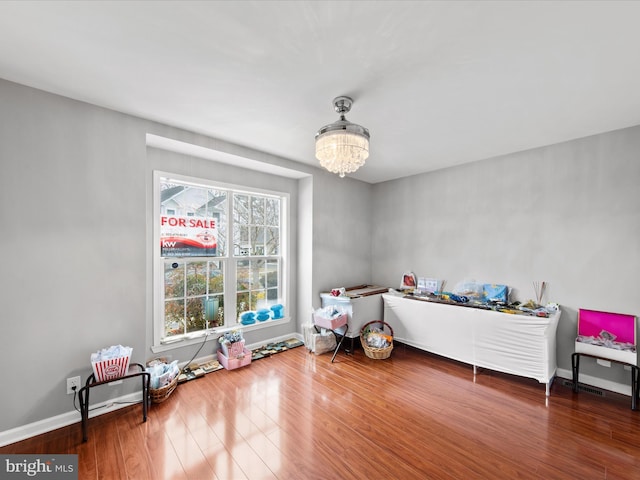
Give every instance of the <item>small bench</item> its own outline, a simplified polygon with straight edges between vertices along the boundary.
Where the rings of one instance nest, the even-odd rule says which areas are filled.
[[[631,384],[632,410],[636,410],[640,394],[639,387],[640,371],[637,366],[636,335],[636,317],[632,315],[606,312],[584,309],[580,309],[578,317],[578,335],[575,342],[575,352],[572,356],[573,391],[577,394],[579,377],[580,355],[618,363],[631,367]]]

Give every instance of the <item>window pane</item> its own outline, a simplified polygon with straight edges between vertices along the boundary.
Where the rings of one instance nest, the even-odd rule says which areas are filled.
[[[249,206],[249,197],[245,195],[234,195],[233,213],[234,217],[234,224],[248,225],[250,223]]]
[[[237,226],[234,230],[234,255],[239,256],[245,256],[250,255],[251,245],[249,239],[249,226]]]
[[[264,290],[253,290],[250,292],[237,293],[237,314],[239,315],[246,311],[254,311],[261,307],[258,305],[264,306],[264,301],[266,297]]]
[[[266,287],[271,288],[278,287],[278,262],[275,260],[268,260],[266,267]]]
[[[164,321],[164,336],[180,335],[185,333],[184,316],[184,300],[173,300],[171,301],[165,301]]]
[[[266,306],[265,302],[266,298],[266,292],[263,288],[258,290],[253,290],[251,293],[251,310],[256,310],[260,308],[264,308]]]
[[[251,254],[254,255],[260,255],[260,256],[265,254],[264,237],[264,227],[250,227],[251,247],[252,245]]]
[[[191,261],[187,263],[186,273],[187,275],[187,286],[186,295],[189,296],[202,295],[206,294],[206,283],[207,285],[206,269],[207,263],[203,261],[199,261],[195,262]]]
[[[209,261],[208,280],[208,294],[219,293],[224,293],[224,277],[223,262],[219,261]]]
[[[251,310],[250,303],[250,292],[238,292],[237,294],[236,303],[237,307],[236,318],[242,313]]]
[[[204,299],[201,297],[192,298],[187,298],[186,311],[186,331],[189,332],[199,331],[205,329],[206,325],[204,311]]]
[[[209,189],[209,201],[207,205],[206,214],[202,216],[210,217],[217,215],[220,217],[217,225],[217,256],[227,256],[227,245],[226,247],[228,230],[227,211],[227,192],[213,189]]]
[[[204,301],[205,317],[207,328],[211,328],[224,325],[224,262],[220,261],[210,261],[208,271],[208,296]]]
[[[163,251],[165,257],[197,256],[201,253],[197,250],[211,249],[215,244],[215,250],[210,250],[203,254],[221,256],[226,255],[226,245],[227,223],[226,213],[227,203],[227,192],[196,185],[191,185],[164,178],[160,182],[160,210],[161,216],[172,216],[163,220]],[[196,247],[193,243],[183,242],[185,238],[190,240],[201,239],[205,243]],[[186,219],[192,219],[196,222],[202,221],[193,225],[189,222],[184,223]],[[215,220],[215,228],[207,226],[211,220]]]
[[[279,228],[275,227],[267,227],[266,230],[266,250],[265,255],[278,255],[280,252],[280,235]]]
[[[251,208],[252,214],[251,223],[254,225],[264,225],[265,221],[265,197],[251,197]]]
[[[280,225],[280,199],[274,198],[267,198],[266,200],[265,221],[265,225],[278,226]]]
[[[164,264],[164,291],[165,291],[164,295],[165,299],[184,297],[184,261],[167,260]]]
[[[251,260],[251,272],[252,278],[251,289],[263,289],[266,284],[266,268],[265,270],[266,262],[263,260]]]
[[[224,325],[224,295],[215,295],[203,299],[204,307],[204,312],[207,328],[212,328]]]
[[[250,290],[251,286],[251,279],[250,260],[238,260],[236,270],[237,287],[236,287],[238,291],[246,291]]]

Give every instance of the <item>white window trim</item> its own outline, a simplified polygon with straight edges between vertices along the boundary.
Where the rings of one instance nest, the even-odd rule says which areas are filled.
[[[153,171],[153,267],[152,277],[153,285],[152,290],[153,300],[152,305],[153,339],[152,352],[157,353],[200,343],[205,342],[216,340],[224,332],[239,328],[245,331],[259,330],[273,327],[291,322],[290,314],[281,319],[258,322],[252,325],[244,325],[240,323],[229,325],[225,318],[225,325],[181,336],[175,339],[163,340],[163,326],[158,317],[164,311],[163,298],[164,285],[160,279],[164,277],[164,263],[160,253],[160,231],[158,219],[160,215],[160,178],[167,177],[179,181],[212,188],[226,189],[249,194],[257,194],[274,195],[283,199],[281,210],[281,230],[287,234],[281,236],[280,242],[282,269],[281,288],[282,302],[285,306],[285,312],[289,313],[290,267],[290,224],[289,220],[290,210],[290,197],[288,193],[227,183],[197,177],[193,177],[157,170]],[[247,257],[234,257],[231,235],[231,228],[227,228],[225,267],[225,292],[228,292],[227,288],[235,284],[235,259]],[[235,301],[229,306],[236,310]]]

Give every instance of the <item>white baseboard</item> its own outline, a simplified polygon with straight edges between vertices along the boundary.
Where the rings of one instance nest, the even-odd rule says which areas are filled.
[[[599,388],[631,397],[631,386],[588,375],[580,373],[579,378],[579,383]],[[567,379],[572,381],[572,374],[571,370],[557,369],[557,376],[561,378]]]
[[[266,341],[252,344],[246,347],[252,350],[259,347],[263,346],[269,343],[275,343],[287,340],[292,338],[296,338],[300,341],[303,341],[303,335],[297,332],[293,334],[289,334],[278,337],[276,337]]]
[[[80,430],[81,414],[76,410],[1,432],[0,433],[0,447],[14,443],[73,424],[78,423],[79,436],[81,435]],[[133,403],[142,403],[142,392],[137,392],[109,400],[100,404],[95,404],[90,407],[89,418],[104,414],[129,406]],[[269,343],[274,343],[286,340],[292,338],[296,338],[302,342],[302,335],[298,333],[286,335],[246,346],[251,350]],[[217,357],[212,354],[193,360],[198,363],[205,363]],[[180,366],[181,369],[188,364],[184,361]]]
[[[73,424],[78,423],[78,436],[81,436],[81,414],[76,410],[8,430],[0,432],[0,447],[14,443]],[[92,405],[89,414],[89,418],[104,414],[129,406],[133,403],[142,403],[142,391],[111,399],[102,403]]]

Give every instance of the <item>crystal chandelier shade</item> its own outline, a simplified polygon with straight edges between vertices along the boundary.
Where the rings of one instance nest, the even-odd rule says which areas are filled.
[[[322,166],[329,171],[343,177],[348,173],[353,173],[364,164],[369,155],[369,133],[367,129],[346,120],[345,115],[350,109],[353,102],[349,97],[338,97],[333,101],[336,112],[340,114],[340,120],[325,126],[318,131],[315,136],[316,156]]]

